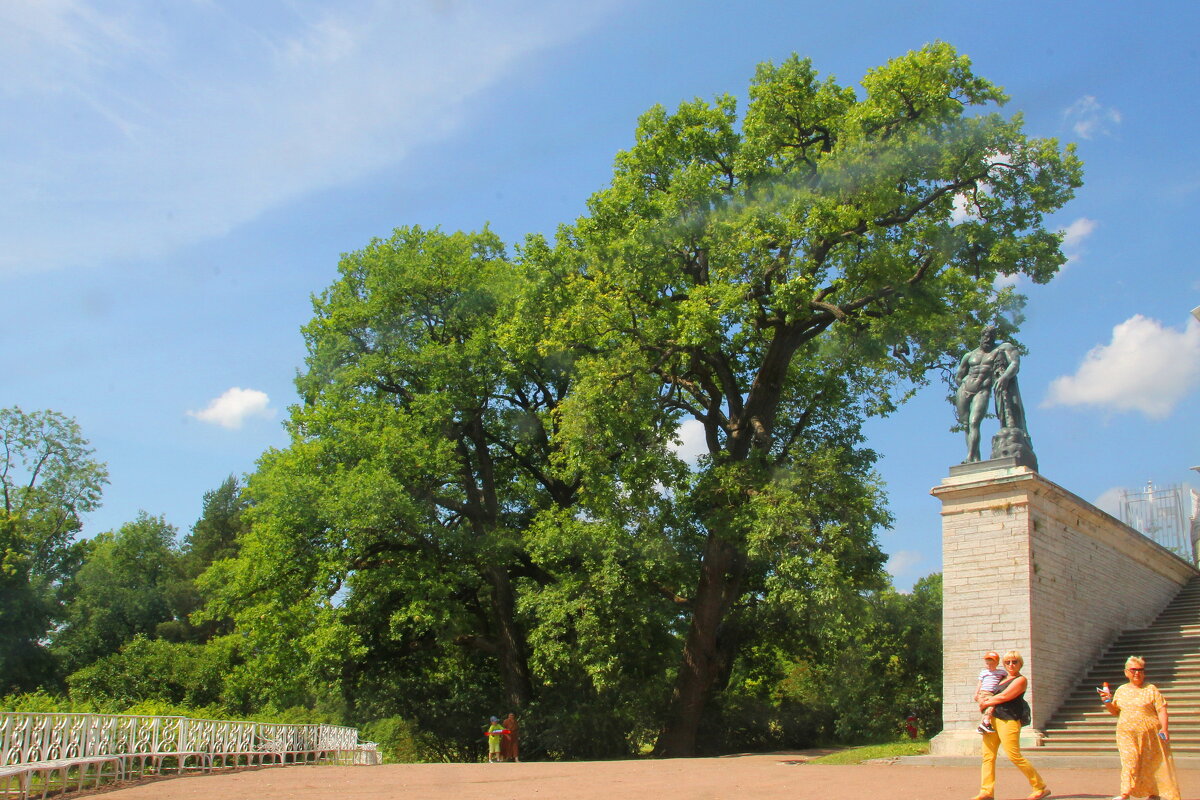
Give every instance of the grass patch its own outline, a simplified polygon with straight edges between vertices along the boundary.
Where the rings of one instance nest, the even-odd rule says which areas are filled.
[[[812,764],[839,765],[852,765],[874,759],[890,758],[915,755],[923,755],[929,753],[929,740],[916,740],[900,742],[854,747],[816,758],[805,763]]]

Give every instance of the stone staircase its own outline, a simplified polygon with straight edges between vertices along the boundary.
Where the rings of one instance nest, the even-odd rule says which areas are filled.
[[[1044,746],[1030,752],[1050,756],[1110,756],[1115,754],[1114,730],[1116,719],[1103,709],[1095,688],[1107,681],[1113,690],[1126,681],[1123,673],[1124,661],[1133,654],[1147,660],[1147,681],[1159,687],[1169,704],[1172,749],[1177,757],[1200,758],[1200,578],[1192,578],[1148,628],[1128,631],[1120,635],[1092,667],[1045,727]]]

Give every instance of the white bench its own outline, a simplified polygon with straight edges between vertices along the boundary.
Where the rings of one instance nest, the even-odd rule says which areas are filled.
[[[73,783],[78,791],[86,788],[90,774],[93,787],[98,787],[105,776],[120,780],[124,775],[123,757],[117,755],[87,756],[41,761],[0,767],[0,777],[3,781],[5,797],[12,796],[12,785],[14,778],[18,783],[18,797],[29,798],[34,776],[42,776],[42,798],[46,798],[51,790],[70,791]],[[75,780],[71,779],[70,773],[73,768],[77,770]],[[105,774],[107,766],[112,766],[112,772]]]

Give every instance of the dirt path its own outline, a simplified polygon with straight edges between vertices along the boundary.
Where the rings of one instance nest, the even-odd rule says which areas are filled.
[[[389,765],[373,767],[304,766],[260,769],[165,779],[88,795],[111,800],[382,800],[389,797],[410,800],[530,800],[534,799],[607,800],[821,800],[832,798],[855,800],[966,800],[978,791],[978,768],[879,764],[856,766],[821,766],[804,763],[806,754],[779,753],[694,759],[554,763]],[[1119,787],[1117,769],[1050,769],[1042,772],[1055,798],[1111,799]],[[1025,798],[1030,789],[1016,769],[1001,766],[996,787],[998,800]],[[1200,798],[1200,770],[1182,770],[1179,775],[1185,798]]]

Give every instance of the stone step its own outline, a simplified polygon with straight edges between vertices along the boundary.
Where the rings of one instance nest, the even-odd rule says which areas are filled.
[[[1115,729],[1110,729],[1107,731],[1079,732],[1069,737],[1062,736],[1061,731],[1055,736],[1056,731],[1047,730],[1043,746],[1051,746],[1060,743],[1081,746],[1085,744],[1092,744],[1110,746],[1115,740]],[[1187,734],[1179,733],[1173,730],[1170,741],[1175,749],[1183,748],[1200,750],[1200,733]]]
[[[1156,683],[1155,684],[1168,702],[1174,701],[1178,704],[1200,701],[1200,686],[1186,683],[1180,684]],[[1077,690],[1070,695],[1066,703],[1073,701],[1096,708],[1100,708],[1101,704],[1100,696],[1091,685],[1083,691]],[[1119,687],[1110,683],[1110,688],[1115,692]]]
[[[1060,756],[1107,757],[1115,748],[1115,717],[1107,713],[1099,703],[1095,688],[1106,680],[1114,690],[1125,681],[1123,672],[1126,659],[1134,654],[1148,661],[1147,680],[1160,688],[1171,707],[1172,751],[1183,757],[1200,757],[1200,579],[1192,579],[1148,627],[1123,632],[1083,674],[1076,688],[1045,725],[1046,739],[1037,752]]]
[[[1180,712],[1192,706],[1200,705],[1200,688],[1189,688],[1189,690],[1178,690],[1171,688],[1162,692],[1171,711],[1171,716],[1175,716],[1175,712]],[[1063,711],[1085,711],[1104,710],[1100,702],[1100,696],[1094,691],[1090,694],[1073,694],[1065,700],[1059,708]]]
[[[1093,716],[1099,719],[1111,718],[1116,719],[1100,709],[1100,702],[1068,702],[1062,705],[1054,717],[1054,721],[1063,720],[1061,721],[1087,719]],[[1189,724],[1193,721],[1200,726],[1200,719],[1191,714],[1184,711],[1188,704],[1168,702],[1169,715],[1173,723],[1176,719],[1180,720],[1180,724]]]
[[[1170,657],[1166,659],[1153,659],[1147,658],[1147,675],[1162,674],[1173,674],[1182,671],[1183,674],[1200,674],[1200,658],[1185,655],[1181,657]],[[1124,665],[1129,655],[1115,654],[1111,656],[1106,655],[1098,658],[1088,669],[1088,673],[1115,670],[1123,674]]]
[[[1084,720],[1117,720],[1115,716],[1101,708],[1097,701],[1086,705],[1080,704],[1080,710],[1071,715],[1062,715],[1063,721],[1069,721],[1076,722]],[[1185,723],[1195,722],[1200,725],[1200,711],[1189,709],[1184,706],[1174,710],[1168,703],[1168,709],[1170,710],[1171,724],[1175,724],[1176,720]]]
[[[1165,629],[1152,635],[1132,641],[1119,640],[1111,644],[1109,648],[1101,654],[1100,658],[1116,659],[1119,655],[1122,661],[1130,655],[1145,656],[1149,661],[1149,656],[1144,655],[1141,650],[1149,648],[1158,652],[1165,649],[1182,650],[1200,650],[1200,635],[1188,634],[1180,634],[1169,629]]]
[[[1171,629],[1176,628],[1190,628],[1196,624],[1198,618],[1200,618],[1200,612],[1189,612],[1186,614],[1172,615],[1158,618],[1149,626],[1141,630]]]
[[[1165,627],[1158,631],[1147,631],[1145,635],[1140,635],[1131,639],[1122,638],[1114,641],[1104,655],[1137,647],[1160,647],[1168,645],[1181,648],[1195,646],[1200,637],[1191,633],[1191,626],[1189,626],[1186,633],[1180,633],[1175,627]]]
[[[1200,688],[1200,677],[1194,674],[1177,674],[1155,675],[1147,680],[1164,692],[1168,694],[1174,691],[1187,691]],[[1097,699],[1096,689],[1101,687],[1106,681],[1114,692],[1125,681],[1124,676],[1111,675],[1106,673],[1085,676],[1080,686],[1073,691],[1072,696],[1085,697]]]
[[[1117,722],[1116,717],[1109,717],[1108,720],[1062,720],[1045,729],[1047,734],[1051,732],[1075,734],[1098,733],[1110,734],[1116,727]],[[1196,728],[1195,724],[1187,724],[1172,718],[1171,723],[1171,732],[1180,735],[1193,735],[1200,736],[1200,728]]]
[[[1111,647],[1100,656],[1097,663],[1118,662],[1123,666],[1125,660],[1132,655],[1140,656],[1151,662],[1156,654],[1173,656],[1182,655],[1200,655],[1200,637],[1177,637],[1170,634],[1164,634],[1156,638],[1128,645],[1117,644]]]
[[[1160,688],[1171,687],[1188,688],[1195,685],[1200,687],[1200,672],[1197,672],[1197,665],[1189,658],[1171,669],[1151,670],[1148,666],[1145,681]],[[1072,694],[1095,694],[1097,689],[1107,682],[1112,690],[1127,682],[1122,670],[1093,668],[1081,676]]]
[[[1167,681],[1152,681],[1153,685],[1157,686],[1167,702],[1191,702],[1200,691],[1200,685],[1190,681],[1173,682]],[[1090,682],[1072,692],[1066,702],[1077,701],[1100,709],[1102,700],[1096,689],[1100,684],[1099,680],[1094,683]],[[1111,691],[1115,693],[1119,688],[1121,683],[1114,682],[1109,684]]]
[[[1164,624],[1125,633],[1117,640],[1117,644],[1127,644],[1144,639],[1170,635],[1188,638],[1195,637],[1200,637],[1200,624],[1193,623]]]

